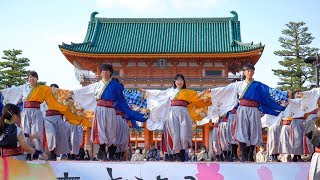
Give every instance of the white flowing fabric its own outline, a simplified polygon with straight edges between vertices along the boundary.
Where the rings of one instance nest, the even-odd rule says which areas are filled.
[[[196,121],[197,126],[201,126],[206,124],[210,122],[212,120],[206,117],[204,118],[200,121]]]
[[[278,126],[280,125],[281,117],[282,119],[282,114],[277,115],[279,116],[268,115],[270,114],[266,114],[262,117],[261,118],[262,125],[263,129],[265,127],[271,127]]]
[[[320,179],[320,153],[314,153],[311,160],[310,166],[309,175],[308,179],[311,180],[316,180]]]
[[[105,84],[106,83],[101,80],[100,81],[86,86],[85,87],[72,91],[74,92],[73,97],[73,98],[83,109],[88,110],[94,111],[97,105],[97,97],[99,92],[101,91]]]
[[[210,119],[214,119],[226,113],[231,110],[237,105],[238,95],[241,97],[244,91],[248,84],[247,81],[240,81],[238,82],[232,83],[225,87],[214,88],[212,89],[211,89],[212,109],[211,107],[209,111],[208,109],[208,118]]]
[[[3,99],[3,104],[11,103],[12,104],[18,104],[18,102],[22,99],[24,101],[26,100],[32,88],[31,87],[29,84],[25,84],[15,87],[7,88],[0,91],[2,91]]]
[[[307,113],[313,111],[313,110],[318,108],[317,103],[317,101],[320,96],[320,88],[315,88],[311,90],[303,92],[303,96],[301,102],[301,107],[305,113]]]
[[[289,116],[293,118],[304,117],[305,112],[303,111],[301,107],[301,103],[302,99],[298,98],[299,99],[288,99],[288,103],[289,103],[285,110],[282,113],[283,117],[287,117]]]
[[[179,90],[179,89],[170,88],[166,90],[146,90],[147,106],[147,107],[150,111],[150,115],[148,120],[147,121],[147,128],[152,131],[157,130],[162,130],[164,125],[164,123],[168,118],[171,106],[170,102],[175,96]]]

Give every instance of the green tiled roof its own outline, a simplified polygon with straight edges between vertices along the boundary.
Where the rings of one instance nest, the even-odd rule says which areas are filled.
[[[262,44],[244,43],[241,42],[240,27],[240,21],[238,21],[238,16],[236,12],[232,11],[233,17],[219,18],[95,18],[96,12],[92,13],[90,19],[86,36],[83,43],[62,44],[59,47],[63,49],[77,52],[99,54],[172,54],[195,53],[230,53],[245,52],[263,48]]]

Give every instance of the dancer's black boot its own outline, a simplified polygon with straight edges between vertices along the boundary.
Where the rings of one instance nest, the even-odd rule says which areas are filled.
[[[181,149],[183,150],[180,150],[180,162],[184,162],[185,160],[185,150]]]
[[[237,150],[238,150],[238,145],[236,144],[231,144],[231,149],[232,147],[231,154],[231,160],[234,161],[239,161]]]
[[[51,161],[56,161],[57,156],[56,155],[54,150],[50,151],[50,152],[48,160]]]
[[[216,160],[219,162],[221,162],[221,158],[220,155],[215,155]]]
[[[115,159],[115,154],[117,147],[113,145],[109,146],[111,147],[108,147],[109,156],[109,160],[112,161],[116,160]]]
[[[97,155],[97,157],[98,159],[103,161],[106,160],[106,144],[101,144],[100,146],[99,144],[99,149]]]
[[[223,151],[223,153],[224,161],[227,162],[229,161],[228,154],[228,152],[227,151]]]
[[[240,143],[241,158],[240,162],[244,162],[248,161],[248,157],[246,143]]]
[[[256,146],[252,145],[250,147],[249,145],[248,159],[249,162],[254,162],[254,158],[253,158],[255,147]]]

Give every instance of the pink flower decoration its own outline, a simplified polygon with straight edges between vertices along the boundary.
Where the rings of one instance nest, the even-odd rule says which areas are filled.
[[[257,172],[259,176],[260,180],[271,180],[273,179],[272,172],[270,169],[264,166],[261,166],[257,171]]]
[[[215,163],[211,163],[208,165],[205,163],[199,163],[198,162],[197,167],[199,173],[196,174],[197,179],[200,180],[205,180],[209,179],[222,180],[225,178],[219,173],[218,172],[220,169],[220,165]]]

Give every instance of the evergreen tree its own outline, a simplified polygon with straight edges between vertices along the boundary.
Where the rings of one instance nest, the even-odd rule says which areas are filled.
[[[284,67],[281,69],[273,69],[274,74],[280,78],[280,82],[278,82],[279,88],[283,90],[301,91],[306,89],[306,82],[310,83],[314,82],[314,67],[310,64],[304,63],[304,59],[314,53],[319,49],[307,46],[311,44],[314,38],[308,31],[308,27],[306,27],[304,22],[290,22],[286,25],[287,29],[282,30],[283,37],[280,37],[278,41],[279,41],[284,49],[280,50],[274,52],[275,55],[283,57],[283,60],[279,61],[279,64]]]
[[[17,50],[13,49],[11,50],[4,50],[3,53],[4,55],[0,61],[0,89],[6,88],[14,85],[16,86],[24,84],[28,75],[28,71],[25,68],[29,66],[29,61],[31,61],[27,58],[17,56],[22,55],[22,50]]]

